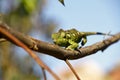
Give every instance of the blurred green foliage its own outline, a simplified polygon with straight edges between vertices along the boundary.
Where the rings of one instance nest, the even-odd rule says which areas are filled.
[[[8,25],[9,25],[15,29],[21,31],[19,32],[23,32],[28,33],[30,30],[32,26],[32,23],[30,17],[31,19],[31,16],[33,13],[34,12],[37,10],[37,6],[38,0],[28,0],[30,1],[26,0],[17,0],[19,1],[17,5],[17,6],[14,7],[15,4],[17,4],[13,2],[13,3],[10,4],[13,5],[10,10],[9,12],[5,13],[3,17],[4,17],[4,21],[6,21]]]
[[[53,31],[55,29],[56,25],[55,21],[50,19],[44,19],[44,15],[45,16],[42,12],[46,2],[45,0],[0,0],[0,14],[2,14],[2,18],[0,18],[0,20],[1,20],[6,23],[11,27],[16,30],[25,34],[30,34],[38,32],[37,36],[44,35],[46,39],[46,40],[50,40],[49,39],[51,35],[50,35]],[[12,43],[6,42],[2,42],[4,43],[0,43],[0,76],[0,80],[40,80],[42,75],[41,72],[37,72],[35,73],[34,69],[34,65],[35,63],[28,55],[23,57],[23,56],[18,55],[17,51],[18,52],[22,52],[17,50],[20,50],[11,44]],[[23,54],[25,53],[21,53],[21,55]],[[38,75],[37,73],[39,73],[39,77]]]

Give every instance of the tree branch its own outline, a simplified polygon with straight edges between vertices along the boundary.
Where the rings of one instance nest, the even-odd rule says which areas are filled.
[[[44,63],[36,54],[32,52],[32,50],[28,48],[28,47],[15,37],[12,35],[7,31],[1,27],[0,28],[0,33],[1,33],[7,37],[16,44],[21,47],[26,51],[27,51],[30,56],[37,62],[40,67],[42,67],[42,69],[46,69],[47,71],[51,73],[56,80],[60,80],[58,76],[45,64]],[[45,72],[44,75],[45,77]],[[45,78],[46,80],[46,77]]]
[[[19,32],[12,29],[7,25],[2,23],[0,23],[0,27],[1,27],[5,29],[10,33],[13,35],[22,42],[26,45],[31,49],[35,51],[40,52],[44,54],[48,54],[49,55],[57,58],[63,60],[67,59],[74,60],[72,59],[77,59],[93,54],[100,50],[103,51],[108,47],[114,43],[120,40],[120,32],[111,37],[100,42],[98,42],[92,45],[81,48],[80,49],[81,53],[77,51],[65,50],[65,49],[58,46],[50,43],[44,42],[40,40],[35,39],[29,36]],[[15,44],[13,41],[12,41],[5,35],[0,32],[0,38],[4,38],[9,41]]]

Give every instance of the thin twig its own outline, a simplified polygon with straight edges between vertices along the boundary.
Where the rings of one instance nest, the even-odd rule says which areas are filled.
[[[44,80],[47,80],[46,74],[44,68],[42,68],[42,69]]]
[[[77,73],[74,69],[73,67],[68,60],[67,58],[65,61],[66,63],[69,67],[77,79],[77,80],[81,80]]]
[[[33,50],[31,50],[24,44],[10,33],[4,29],[0,27],[0,33],[1,33],[13,41],[14,41],[14,43],[18,45],[28,52],[29,54],[39,65],[40,66],[45,69],[52,74],[52,75],[56,80],[60,80],[58,76],[45,64],[44,63],[36,54],[31,51]]]

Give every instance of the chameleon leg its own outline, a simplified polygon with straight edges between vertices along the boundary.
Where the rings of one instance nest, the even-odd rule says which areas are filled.
[[[72,50],[77,49],[78,45],[79,47],[78,43],[75,42],[71,40],[68,41],[70,45],[65,49],[69,49]]]

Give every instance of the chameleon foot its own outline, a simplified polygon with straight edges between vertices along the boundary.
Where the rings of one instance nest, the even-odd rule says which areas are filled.
[[[76,51],[77,51],[81,54],[80,48],[77,48]]]

